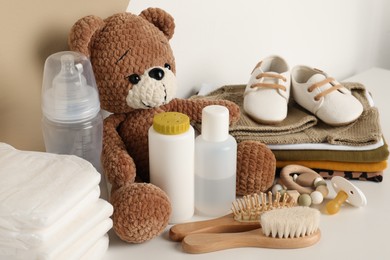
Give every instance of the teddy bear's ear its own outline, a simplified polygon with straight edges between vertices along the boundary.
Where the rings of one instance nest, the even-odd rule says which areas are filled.
[[[88,57],[90,57],[90,46],[91,40],[95,32],[100,28],[104,27],[104,20],[99,17],[91,15],[92,16],[87,16],[78,20],[72,27],[68,39],[68,43],[70,50],[75,51],[82,53]]]
[[[157,8],[149,8],[147,9],[142,11],[140,15],[143,18],[147,20],[161,30],[168,39],[168,40],[171,39],[174,33],[175,25],[173,17],[165,11],[161,9]]]

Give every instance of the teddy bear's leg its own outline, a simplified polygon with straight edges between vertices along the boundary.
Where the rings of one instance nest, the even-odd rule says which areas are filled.
[[[237,168],[236,191],[236,195],[247,195],[249,194],[263,192],[269,189],[272,185],[274,181],[276,168],[276,160],[274,155],[270,149],[265,144],[254,141],[243,141],[238,144],[237,153]]]
[[[114,191],[111,198],[111,202],[114,208],[113,219],[114,226],[113,226],[116,233],[122,240],[132,243],[141,243],[157,236],[163,232],[168,223],[171,212],[171,206],[168,197],[161,189],[154,185],[149,183],[134,183],[130,184],[127,184]]]

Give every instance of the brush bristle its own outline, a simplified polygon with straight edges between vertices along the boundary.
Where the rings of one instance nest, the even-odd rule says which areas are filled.
[[[296,202],[286,193],[282,196],[279,191],[275,195],[269,190],[268,194],[261,192],[260,195],[256,194],[245,196],[239,199],[232,203],[232,211],[234,215],[234,220],[242,222],[254,222],[259,221],[260,215],[264,212],[272,210],[279,208],[292,207]]]
[[[310,235],[317,231],[319,227],[320,217],[320,212],[316,209],[311,208],[307,207],[293,207],[291,208],[285,208],[277,209],[265,212],[261,216],[260,221],[264,235],[275,238],[275,237],[282,238],[290,238],[303,237],[307,235]]]

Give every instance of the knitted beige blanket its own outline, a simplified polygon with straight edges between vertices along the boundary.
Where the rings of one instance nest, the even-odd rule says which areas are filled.
[[[216,100],[223,99],[232,101],[240,106],[240,118],[238,122],[230,127],[230,134],[235,137],[238,142],[249,140],[253,140],[268,144],[287,144],[310,143],[325,143],[358,146],[373,144],[379,141],[382,136],[377,108],[370,106],[366,96],[365,88],[362,84],[356,83],[343,83],[344,86],[352,91],[353,95],[363,104],[364,110],[358,120],[350,124],[343,126],[331,126],[324,123],[312,114],[301,107],[290,98],[287,118],[277,125],[267,125],[258,123],[250,118],[243,110],[243,96],[246,85],[236,85],[224,86],[216,90],[205,96],[194,96],[190,99],[203,99]],[[194,127],[200,131],[201,127],[199,124]]]

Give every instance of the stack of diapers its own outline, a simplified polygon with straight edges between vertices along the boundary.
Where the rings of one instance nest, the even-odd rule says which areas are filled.
[[[67,259],[101,259],[108,247],[108,239],[107,232],[112,228],[112,221],[110,217],[114,211],[111,204],[99,198],[100,192],[99,186],[100,175],[90,163],[83,159],[72,155],[61,155],[39,152],[20,151],[7,144],[0,143],[0,258],[9,260],[16,259]]]

